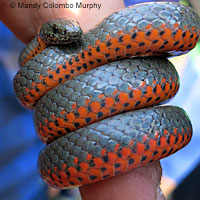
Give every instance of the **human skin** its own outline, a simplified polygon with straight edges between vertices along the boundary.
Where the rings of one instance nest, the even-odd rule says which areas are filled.
[[[84,31],[85,31],[91,28],[98,22],[103,18],[113,12],[123,8],[124,4],[123,0],[115,0],[114,5],[112,0],[83,0],[82,3],[91,3],[95,2],[101,4],[101,10],[93,9],[90,10],[86,9],[80,9],[78,15],[71,10],[67,9],[54,9],[40,8],[39,10],[35,9],[10,8],[11,0],[0,0],[0,18],[7,27],[22,41],[27,44],[36,34],[39,27],[45,22],[50,19],[59,18],[73,18],[77,20],[80,24]],[[159,187],[162,171],[159,160],[143,167],[138,168],[134,169],[127,173],[119,176],[114,177],[105,181],[100,182],[80,187],[80,192],[83,200],[102,200],[100,199],[108,200],[112,199],[119,200],[124,199],[129,200],[154,200],[158,199],[160,200],[164,199],[160,191]],[[45,1],[33,0],[24,0],[23,2],[31,4],[32,3],[39,2],[43,3]],[[47,1],[49,2],[66,3],[66,0],[64,2],[63,0],[57,1]]]

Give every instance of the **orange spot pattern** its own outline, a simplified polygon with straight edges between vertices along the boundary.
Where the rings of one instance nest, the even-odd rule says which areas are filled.
[[[166,157],[180,149],[184,146],[190,141],[191,137],[192,130],[187,129],[186,132],[178,133],[174,132],[168,134],[169,138],[167,142],[166,137],[160,137],[160,143],[158,146],[158,140],[150,138],[146,135],[145,138],[146,141],[149,145],[149,149],[146,149],[144,143],[137,142],[130,145],[130,147],[123,147],[118,144],[116,150],[117,151],[104,153],[98,158],[94,158],[90,156],[86,159],[90,160],[94,159],[94,166],[92,167],[88,165],[88,163],[79,163],[80,170],[77,170],[77,166],[75,167],[68,166],[65,164],[63,171],[56,171],[56,173],[52,173],[49,171],[45,172],[44,170],[41,171],[41,175],[48,184],[52,186],[61,188],[66,187],[70,188],[71,187],[83,185],[95,182],[106,179],[111,177],[128,171],[134,168],[145,165],[150,162]],[[68,169],[69,175],[67,175],[64,169]],[[106,156],[108,161],[104,162],[105,156]],[[76,160],[73,164],[77,165]],[[133,153],[133,149],[135,149],[135,153]],[[175,138],[177,138],[175,143]]]
[[[53,70],[49,68],[47,72],[49,74],[45,77],[39,76],[41,83],[33,85],[32,89],[28,89],[25,94],[22,92],[20,96],[20,100],[24,106],[29,108],[33,108],[36,102],[47,92],[59,84],[73,77],[86,72],[99,66],[112,61],[120,59],[134,56],[145,55],[161,55],[171,51],[180,51],[184,52],[195,47],[199,37],[196,32],[191,31],[186,29],[182,30],[175,25],[176,29],[174,30],[169,29],[166,25],[162,25],[161,27],[157,29],[153,28],[151,24],[146,26],[151,28],[141,31],[136,28],[129,34],[122,31],[123,30],[119,31],[116,38],[114,38],[110,35],[107,36],[105,41],[101,41],[97,38],[94,45],[89,44],[86,49],[82,50],[74,56],[74,54],[67,60],[63,61],[63,64],[57,64],[57,68]],[[36,95],[32,92],[38,88],[38,84],[40,88]],[[135,31],[135,37],[133,37],[134,33]],[[67,66],[64,69],[63,66]],[[73,70],[73,74],[70,72]],[[183,38],[183,33],[185,34]],[[118,48],[118,51],[115,49]]]
[[[37,126],[37,132],[42,141],[46,143],[49,143],[57,138],[70,132],[74,131],[78,128],[80,128],[95,122],[120,113],[124,111],[129,111],[141,108],[146,107],[165,101],[170,98],[174,96],[177,92],[179,87],[178,78],[170,83],[166,82],[164,91],[158,83],[154,80],[152,86],[147,86],[145,94],[142,94],[142,88],[131,88],[130,86],[128,93],[119,91],[115,88],[115,96],[111,97],[106,97],[103,92],[100,94],[101,100],[105,102],[104,106],[101,105],[100,102],[93,102],[91,99],[87,99],[87,103],[85,107],[80,107],[76,104],[73,104],[73,108],[72,112],[64,110],[61,111],[62,115],[62,119],[57,116],[52,117],[53,122],[49,122],[47,119],[42,123],[38,121],[39,126]],[[115,100],[117,95],[119,98],[118,102]],[[75,112],[78,112],[78,116],[76,116]],[[130,92],[134,93],[130,96]],[[154,88],[156,89],[154,92]],[[164,81],[165,79],[161,80]],[[86,120],[89,119],[89,121]]]

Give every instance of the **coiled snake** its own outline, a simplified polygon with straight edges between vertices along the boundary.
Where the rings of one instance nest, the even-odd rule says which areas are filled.
[[[177,3],[160,3],[150,3],[138,4],[116,12],[109,16],[88,32],[83,33],[77,22],[73,20],[66,20],[60,19],[48,22],[42,26],[38,34],[21,54],[20,59],[21,67],[14,79],[14,87],[16,95],[24,106],[28,108],[34,108],[34,120],[37,132],[42,141],[48,144],[39,156],[38,166],[42,177],[47,183],[54,187],[65,188],[83,185],[105,179],[170,155],[184,146],[190,141],[192,134],[192,126],[187,114],[180,108],[173,106],[157,106],[175,96],[179,86],[179,77],[173,65],[167,60],[165,56],[182,54],[195,47],[200,35],[200,19],[193,9]]]

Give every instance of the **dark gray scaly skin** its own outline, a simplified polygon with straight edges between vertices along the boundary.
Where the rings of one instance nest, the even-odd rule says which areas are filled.
[[[19,57],[19,62],[20,66],[22,66],[26,63],[23,61],[27,59],[27,56],[31,56],[34,51],[37,55],[37,51],[39,51],[39,48],[45,48],[51,44],[55,44],[64,45],[71,43],[76,42],[80,39],[83,32],[78,22],[72,19],[55,19],[53,20],[48,22],[42,25],[37,36],[31,41],[21,53]],[[40,40],[39,42],[38,40],[39,38]]]
[[[179,86],[179,77],[174,67],[167,59],[159,57],[146,57],[142,58],[136,58],[117,61],[101,66],[90,71],[75,77],[59,85],[55,89],[51,90],[38,101],[34,111],[34,119],[39,135],[43,141],[48,142],[53,139],[55,139],[55,134],[58,137],[71,131],[69,127],[62,124],[58,124],[57,120],[61,118],[70,123],[75,129],[81,127],[81,124],[75,122],[75,118],[71,123],[66,114],[74,113],[76,118],[82,119],[85,121],[84,126],[97,120],[117,114],[114,110],[116,104],[119,104],[119,96],[121,92],[127,93],[129,97],[127,101],[122,104],[122,108],[119,112],[136,109],[140,107],[139,99],[128,109],[129,101],[134,101],[134,95],[133,90],[137,89],[141,90],[141,97],[145,98],[145,103],[155,102],[152,95],[156,96],[156,103],[160,103],[169,99],[176,94]],[[91,103],[98,101],[103,109],[106,105],[105,98],[98,98],[102,94],[106,97],[111,97],[115,100],[113,106],[109,108],[110,112],[107,115],[99,111],[98,113],[90,108]],[[89,120],[85,115],[81,117],[77,110],[80,108],[85,108],[88,112],[93,113],[96,117]],[[48,135],[44,136],[40,133],[46,132],[40,126],[44,127],[48,127],[50,131]],[[48,124],[52,122],[59,127],[54,128],[50,128]],[[146,91],[147,87],[151,87],[152,93],[147,95]],[[169,91],[165,95],[166,84],[169,84]],[[157,92],[157,85],[160,85],[162,89],[161,92]],[[149,106],[153,104],[144,104],[142,106]],[[141,87],[143,81],[145,81],[145,85]],[[114,96],[113,93],[117,90],[118,91]],[[76,104],[76,108],[72,108],[74,104]],[[63,129],[58,135],[56,133]],[[89,101],[87,105],[84,102]],[[172,87],[173,83],[176,87]],[[64,114],[60,112],[64,110]]]
[[[49,71],[56,71],[57,69],[55,65],[56,62],[62,65],[76,57],[77,54],[87,51],[91,53],[91,59],[94,55],[90,51],[89,45],[94,46],[97,40],[103,43],[106,43],[106,37],[109,35],[115,38],[119,39],[117,33],[120,30],[124,30],[124,33],[131,34],[131,27],[138,27],[138,31],[144,31],[146,35],[148,31],[145,29],[146,25],[151,22],[153,28],[157,28],[163,23],[169,28],[174,30],[170,37],[174,38],[174,34],[176,34],[176,29],[174,29],[174,24],[178,23],[182,31],[187,26],[188,30],[192,30],[193,27],[195,27],[194,33],[198,33],[196,34],[199,35],[200,25],[200,21],[199,17],[192,8],[188,7],[187,8],[182,5],[173,3],[158,2],[160,3],[148,4],[141,4],[135,5],[131,8],[124,9],[106,18],[97,26],[88,32],[83,34],[80,42],[72,45],[62,46],[52,46],[47,48],[40,54],[35,56],[30,62],[26,63],[24,67],[19,70],[14,80],[14,87],[16,95],[20,98],[22,94],[25,96],[28,94],[25,88],[25,84],[29,90],[36,90],[35,86],[32,85],[33,82],[38,84],[39,83],[43,84],[44,79],[40,80],[39,77],[40,73],[44,78],[49,76]],[[72,61],[77,62],[77,66],[81,67],[83,71],[86,70],[79,62],[80,58]],[[173,55],[184,53],[184,52],[171,51],[170,53]],[[106,62],[110,62],[111,61],[109,57],[105,58]]]
[[[180,141],[176,148],[170,147],[170,142],[170,138],[175,137],[175,145],[181,139],[183,141],[186,133],[188,143],[191,137],[192,128],[190,120],[184,110],[178,107],[172,106],[166,106],[164,107],[155,107],[129,112],[112,117],[93,124],[70,133],[54,141],[43,150],[41,152],[39,156],[38,165],[40,171],[44,171],[46,175],[53,173],[59,176],[59,172],[63,170],[68,177],[72,177],[78,180],[77,178],[70,174],[67,167],[64,171],[62,166],[65,164],[74,168],[81,173],[80,166],[79,166],[81,162],[88,163],[91,167],[94,162],[93,158],[100,158],[108,164],[110,163],[107,159],[109,151],[120,155],[123,148],[129,148],[133,154],[138,154],[136,145],[139,143],[145,145],[145,151],[148,151],[152,153],[152,159],[158,149],[151,150],[149,143],[150,140],[154,140],[159,147],[161,144],[160,138],[165,138],[167,142],[166,143],[169,147],[168,151],[163,150],[160,158],[165,155],[166,156],[176,151],[184,145]],[[86,159],[88,154],[92,154],[91,161]],[[102,149],[106,149],[106,153],[102,157],[101,153]],[[143,161],[145,164],[145,158],[141,159],[138,165],[142,165]],[[118,143],[120,146],[116,153],[115,151],[115,147]],[[78,163],[74,165],[74,158],[78,157]],[[107,178],[112,177],[117,169],[113,166],[115,169],[114,173],[106,177]],[[173,131],[177,127],[177,132],[182,136],[179,136]],[[50,182],[58,186],[56,181],[52,180]],[[148,135],[146,141],[143,140],[144,135]],[[168,134],[164,134],[164,130],[168,130]],[[135,142],[131,145],[129,145],[131,140]],[[128,162],[131,156],[127,158],[127,162]],[[47,181],[50,177],[48,175],[46,179]],[[133,164],[134,160],[128,163]],[[155,136],[159,133],[159,137]],[[50,173],[46,172],[50,169]],[[55,171],[55,167],[58,169]],[[104,179],[102,175],[102,180]]]
[[[27,55],[31,55],[33,51],[37,48],[38,48],[38,38],[36,37],[32,39],[20,54],[18,62],[21,67],[25,64],[24,61],[25,59],[26,61]]]

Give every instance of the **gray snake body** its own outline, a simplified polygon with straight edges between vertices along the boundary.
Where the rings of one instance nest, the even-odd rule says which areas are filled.
[[[192,133],[191,123],[187,115],[181,108],[170,106],[155,106],[151,108],[144,108],[165,102],[175,95],[179,87],[179,77],[172,64],[164,56],[169,55],[175,55],[183,53],[193,48],[199,39],[200,31],[200,21],[193,9],[176,3],[153,3],[139,4],[112,14],[87,33],[82,33],[78,26],[68,25],[69,31],[75,39],[69,44],[68,37],[64,43],[65,32],[63,28],[59,31],[59,27],[62,27],[62,20],[47,23],[46,27],[54,28],[47,32],[47,38],[54,32],[61,35],[61,46],[57,43],[57,39],[53,38],[53,44],[46,39],[46,28],[39,33],[38,37],[33,40],[21,55],[20,59],[21,67],[14,80],[15,93],[23,105],[29,108],[35,107],[34,114],[34,120],[39,137],[46,143],[50,143],[40,154],[38,163],[42,178],[50,185],[61,188],[87,184],[108,178],[130,170],[131,169],[165,157],[175,152],[184,146],[190,141]],[[133,58],[133,56],[143,56]],[[141,108],[141,110],[132,111]]]

